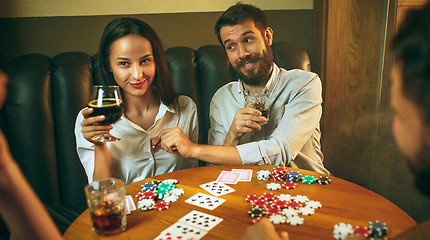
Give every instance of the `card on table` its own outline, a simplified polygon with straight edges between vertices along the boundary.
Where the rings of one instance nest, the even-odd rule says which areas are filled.
[[[189,213],[180,219],[179,218],[178,222],[182,222],[193,227],[196,227],[203,230],[208,231],[215,227],[218,224],[223,220],[222,218],[218,217],[205,213],[194,210]]]
[[[252,176],[252,174],[253,170],[251,169],[232,169],[231,172],[237,172],[241,173],[239,180],[239,182],[251,182]]]
[[[125,198],[125,210],[126,214],[130,214],[131,212],[132,211],[136,210],[136,207],[133,200],[131,195],[126,195]]]
[[[228,184],[237,184],[241,175],[241,173],[237,172],[226,171],[222,171],[218,177],[216,181],[217,182]]]
[[[196,193],[196,194],[184,201],[187,203],[194,205],[211,210],[215,209],[217,207],[226,201],[224,199],[212,196],[207,194],[201,193]]]
[[[193,239],[193,240],[202,238],[203,236],[207,234],[207,231],[202,230],[188,225],[178,221],[166,229],[161,232],[154,240],[180,240]]]
[[[215,182],[217,181],[213,181],[211,182],[210,182],[200,185],[200,187],[212,194],[216,196],[220,196],[225,194],[230,193],[235,191],[236,190],[223,183]]]

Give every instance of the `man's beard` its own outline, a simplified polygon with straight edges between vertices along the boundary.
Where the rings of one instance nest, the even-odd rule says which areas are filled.
[[[417,166],[413,164],[409,160],[408,163],[409,167],[413,173],[415,178],[415,184],[418,189],[424,194],[428,196],[430,196],[430,155],[428,152],[430,149],[430,145],[425,143],[424,144],[424,140],[423,143],[417,156],[416,162],[418,162]]]
[[[238,62],[234,68],[238,74],[240,79],[247,85],[258,85],[268,79],[272,67],[273,61],[273,54],[271,48],[266,43],[266,50],[263,50],[263,54],[253,54]],[[251,69],[245,73],[243,73],[241,67],[248,62],[254,63],[259,63],[256,69]]]

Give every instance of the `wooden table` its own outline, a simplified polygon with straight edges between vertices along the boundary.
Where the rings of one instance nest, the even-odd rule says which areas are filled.
[[[261,181],[256,178],[257,171],[263,169],[272,171],[273,166],[242,165],[238,166],[226,165],[218,165],[182,170],[156,176],[127,186],[127,194],[132,195],[137,207],[137,201],[133,196],[140,191],[141,183],[155,180],[176,179],[180,181],[176,186],[185,190],[185,194],[181,196],[178,201],[171,204],[169,209],[162,211],[145,211],[137,210],[132,212],[127,218],[128,225],[126,231],[118,235],[107,237],[97,236],[92,232],[89,213],[88,209],[80,215],[65,232],[64,239],[153,239],[162,231],[177,221],[192,210],[196,210],[223,218],[222,222],[209,231],[202,239],[239,239],[251,223],[252,218],[247,213],[252,206],[243,199],[249,194],[260,194],[270,191],[266,189],[266,184],[275,180]],[[304,216],[304,224],[300,226],[291,226],[287,224],[275,225],[277,230],[289,231],[290,239],[333,239],[332,234],[333,227],[336,223],[345,222],[354,225],[366,226],[370,220],[379,220],[387,223],[389,230],[388,238],[393,238],[403,231],[417,225],[414,220],[398,207],[388,200],[373,192],[350,182],[331,176],[332,182],[328,185],[298,183],[298,187],[294,189],[283,189],[273,192],[277,194],[286,193],[293,195],[306,195],[311,200],[316,200],[322,203],[322,208],[317,210],[313,216]],[[235,168],[252,169],[253,173],[252,182],[240,182],[236,185],[231,185],[236,191],[219,197],[226,199],[224,203],[212,211],[183,202],[198,192],[208,193],[198,185],[216,180],[222,170],[230,170]],[[288,168],[288,170],[299,170],[303,175],[322,176],[319,173],[297,169]]]

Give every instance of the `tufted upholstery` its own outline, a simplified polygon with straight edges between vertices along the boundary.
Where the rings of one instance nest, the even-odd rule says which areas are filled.
[[[8,94],[6,103],[0,114],[0,125],[7,136],[12,154],[19,164],[35,191],[46,205],[63,232],[75,217],[86,208],[85,198],[83,189],[87,181],[84,171],[76,154],[74,132],[74,121],[79,110],[86,106],[92,85],[101,83],[99,68],[96,58],[81,52],[67,52],[59,54],[52,58],[43,55],[33,54],[20,56],[7,64],[6,71],[9,75]],[[209,126],[209,103],[216,90],[226,83],[235,79],[224,50],[221,46],[208,45],[200,47],[196,50],[186,47],[175,47],[167,49],[166,53],[175,89],[178,93],[190,96],[198,106],[201,143],[206,143]],[[278,42],[273,44],[275,62],[281,67],[288,69],[299,68],[310,71],[310,62],[307,52],[301,48],[286,42]]]

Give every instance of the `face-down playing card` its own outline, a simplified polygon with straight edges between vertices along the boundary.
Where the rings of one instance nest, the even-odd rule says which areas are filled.
[[[184,201],[187,203],[194,205],[211,210],[213,210],[224,202],[225,202],[225,199],[220,198],[212,196],[207,194],[201,193],[196,193],[196,194]]]

